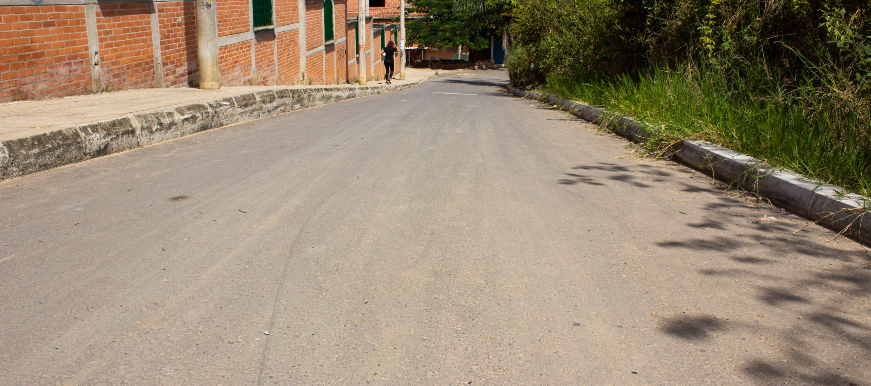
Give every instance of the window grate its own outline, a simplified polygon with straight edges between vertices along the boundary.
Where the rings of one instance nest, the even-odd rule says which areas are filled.
[[[252,0],[253,6],[253,27],[257,28],[258,27],[270,26],[273,25],[272,4],[272,0]]]
[[[324,3],[323,13],[324,21],[324,41],[329,41],[334,40],[334,25],[333,4],[332,0],[325,0]]]

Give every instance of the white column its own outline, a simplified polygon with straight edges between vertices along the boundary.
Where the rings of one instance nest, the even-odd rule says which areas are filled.
[[[306,64],[306,27],[305,10],[306,12],[305,1],[307,0],[299,0],[299,27],[298,31],[299,37],[300,59],[300,71],[301,81],[305,82]]]
[[[199,73],[200,78],[199,87],[202,89],[219,89],[221,85],[219,72],[218,61],[217,31],[216,20],[216,8],[214,0],[196,0],[197,14],[197,39],[198,51]]]
[[[358,0],[358,10],[357,14],[358,26],[358,81],[360,85],[366,85],[367,81],[366,80],[367,76],[366,69],[366,56],[365,47],[366,25],[365,21],[366,17],[366,11],[365,2],[368,0]]]
[[[406,55],[405,40],[406,36],[405,23],[405,0],[401,0],[400,15],[400,41],[398,42],[399,46],[400,62],[400,80],[405,80],[405,65]]]

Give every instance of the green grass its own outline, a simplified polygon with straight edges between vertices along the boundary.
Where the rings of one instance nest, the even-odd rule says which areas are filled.
[[[660,68],[638,77],[623,76],[611,79],[586,81],[555,76],[549,78],[542,91],[581,101],[643,121],[657,129],[657,135],[644,146],[653,153],[683,139],[706,140],[752,156],[776,168],[784,168],[867,197],[871,196],[871,134],[869,130],[867,100],[828,89],[818,92],[824,84],[837,85],[836,79],[803,79],[799,87],[794,80],[784,79],[784,85],[761,90],[750,85],[775,83],[770,72],[764,68],[753,69],[749,66],[742,70],[702,68],[686,64],[673,69]],[[768,82],[758,82],[765,77]]]

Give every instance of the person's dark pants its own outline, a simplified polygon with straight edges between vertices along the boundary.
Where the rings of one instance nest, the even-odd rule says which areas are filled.
[[[394,71],[394,63],[389,63],[385,62],[384,64],[385,68],[385,79],[388,80],[392,79]]]

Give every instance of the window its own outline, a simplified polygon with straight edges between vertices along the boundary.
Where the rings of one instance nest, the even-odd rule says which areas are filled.
[[[273,17],[272,12],[273,8],[272,4],[272,0],[252,0],[253,8],[253,27],[255,28],[269,26],[273,25]]]
[[[369,0],[369,7],[385,7],[385,0]]]
[[[385,48],[386,45],[385,40],[385,31],[383,27],[380,32],[380,41],[382,50],[384,48]]]
[[[324,0],[323,16],[324,20],[324,41],[330,41],[334,40],[334,25],[333,4],[333,0]]]
[[[354,32],[355,32],[354,36],[354,40],[355,54],[359,56],[359,39],[358,22],[354,22]]]

